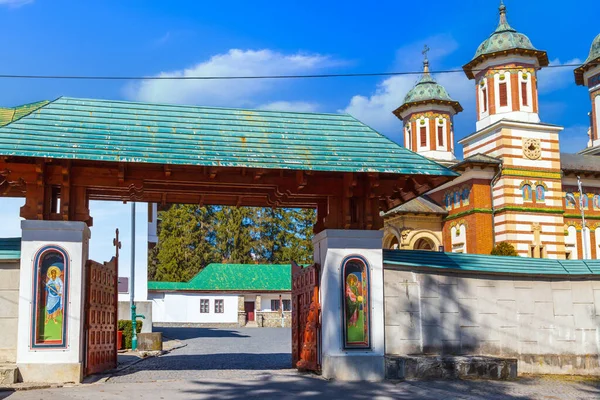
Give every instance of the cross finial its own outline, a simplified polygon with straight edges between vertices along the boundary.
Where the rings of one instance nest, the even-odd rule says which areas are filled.
[[[424,61],[426,62],[428,61],[427,54],[430,50],[430,48],[426,45],[428,44],[425,44],[423,49],[422,53],[424,57]]]
[[[115,234],[115,238],[113,240],[113,246],[117,247],[116,248],[116,257],[118,260],[119,253],[119,249],[121,249],[121,243],[119,240],[119,231],[117,227]]]
[[[429,72],[429,64],[427,54],[430,50],[430,49],[425,43],[422,53],[424,57],[423,66],[423,70],[424,74],[428,74]]]

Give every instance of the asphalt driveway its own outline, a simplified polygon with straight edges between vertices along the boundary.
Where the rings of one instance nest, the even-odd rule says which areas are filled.
[[[164,337],[181,341],[185,346],[166,355],[145,360],[110,378],[109,382],[115,383],[124,382],[148,382],[162,380],[220,379],[252,377],[266,373],[287,373],[291,371],[291,330],[286,328],[239,328],[233,329],[211,328],[159,328],[154,331],[161,331]]]

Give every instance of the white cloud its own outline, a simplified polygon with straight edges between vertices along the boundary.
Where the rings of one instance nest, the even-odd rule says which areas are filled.
[[[552,68],[544,68],[538,72],[538,88],[541,93],[549,93],[566,87],[574,83],[574,78],[573,71],[575,67],[562,67],[562,65],[577,65],[582,63],[581,59],[575,58],[563,63],[557,58],[549,62],[549,66],[555,66]]]
[[[316,103],[299,101],[276,101],[261,105],[256,108],[264,110],[281,111],[304,112],[317,112],[320,106]]]
[[[359,95],[353,96],[348,105],[343,111],[350,114],[364,123],[383,133],[401,130],[401,122],[391,113],[402,104],[407,92],[415,85],[419,78],[415,76],[408,76],[404,75],[390,77],[378,84],[373,94],[369,96]],[[455,73],[439,75],[435,77],[438,82],[445,87],[451,97],[459,101],[466,110],[474,104],[473,84],[462,74]]]
[[[0,0],[0,6],[7,6],[13,8],[21,7],[21,6],[32,3],[35,1],[33,0]]]
[[[148,80],[126,87],[126,96],[134,100],[165,103],[196,104],[220,106],[255,106],[257,102],[271,91],[278,89],[285,81],[274,79],[246,79],[242,80]],[[159,77],[224,76],[292,75],[310,73],[340,64],[339,62],[326,55],[297,53],[293,54],[284,54],[267,49],[259,50],[247,50],[231,49],[226,53],[213,56],[208,60],[185,69],[159,73]]]

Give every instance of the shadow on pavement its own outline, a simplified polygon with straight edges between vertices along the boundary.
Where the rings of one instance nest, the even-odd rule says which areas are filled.
[[[507,399],[511,400],[533,398],[530,394],[524,395],[516,395],[510,394],[510,387],[502,382],[494,382],[492,385],[488,382],[441,381],[437,382],[404,382],[397,384],[386,382],[375,383],[369,382],[329,382],[319,378],[311,377],[299,377],[293,381],[272,379],[268,375],[259,380],[247,381],[194,381],[193,384],[199,388],[185,390],[186,395],[195,398],[220,400],[244,398],[249,399],[335,399],[356,400],[391,399]]]
[[[149,362],[142,362],[115,374],[117,376],[124,376],[141,370],[152,371],[194,371],[217,370],[280,370],[292,368],[291,354],[287,353],[217,353],[215,354],[181,355],[171,355],[167,357],[156,358],[147,360]]]
[[[187,327],[176,328],[176,327],[158,327],[153,329],[156,332],[162,332],[164,337],[172,339],[183,340],[198,338],[247,338],[249,336],[233,329],[213,328]]]

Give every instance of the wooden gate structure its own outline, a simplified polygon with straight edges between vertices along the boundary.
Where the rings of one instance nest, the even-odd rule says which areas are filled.
[[[321,366],[321,309],[319,299],[319,275],[320,269],[318,264],[314,264],[303,268],[292,261],[292,358],[293,366],[301,370],[307,370],[320,372]]]
[[[101,264],[92,260],[88,261],[86,267],[85,327],[86,342],[85,349],[85,374],[89,375],[106,371],[117,367],[117,338],[118,290],[118,259],[120,244],[117,231],[113,243],[116,247],[116,256],[109,261]]]

